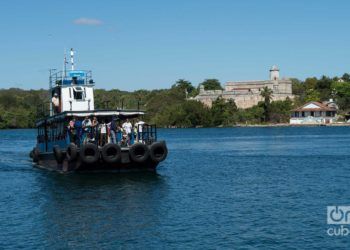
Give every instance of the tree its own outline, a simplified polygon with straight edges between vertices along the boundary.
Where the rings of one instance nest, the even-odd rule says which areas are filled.
[[[319,91],[312,89],[310,89],[306,91],[306,96],[304,101],[306,102],[315,101],[319,101],[321,100],[321,96]]]
[[[340,78],[346,82],[350,82],[350,75],[348,73],[344,73],[342,77]]]
[[[323,100],[328,100],[331,95],[331,85],[333,81],[329,77],[325,76],[322,76],[317,82],[316,89],[319,91],[320,95],[320,99]]]
[[[218,126],[223,124],[225,118],[224,117],[224,112],[226,108],[225,106],[226,106],[225,100],[220,96],[212,103],[211,111],[212,123],[214,126]]]
[[[233,125],[237,123],[238,121],[238,109],[236,104],[234,100],[233,99],[229,99],[226,103],[226,107],[224,113],[224,125]]]
[[[229,99],[231,100],[225,101],[222,97],[218,97],[212,104],[211,110],[212,124],[212,125],[216,126],[225,125],[233,125],[237,123],[238,119],[238,110],[234,100]]]
[[[313,89],[315,89],[317,84],[317,80],[318,81],[316,77],[311,77],[313,78],[306,78],[305,83],[304,82],[306,90]]]
[[[305,92],[305,84],[301,84],[303,83],[299,80],[295,78],[293,78],[291,79],[292,83],[292,92],[294,95],[298,95],[300,96],[304,94]]]
[[[195,89],[192,85],[191,82],[188,81],[183,79],[180,79],[176,81],[176,83],[172,85],[172,88],[181,88],[179,89],[187,90],[189,93]]]
[[[267,122],[270,120],[270,103],[272,99],[273,95],[273,91],[269,88],[267,86],[265,87],[264,87],[260,94],[262,96],[264,100],[263,104],[264,112],[264,121]]]
[[[271,112],[270,121],[274,123],[278,123],[289,122],[290,114],[291,108],[292,110],[293,105],[292,101],[288,98],[287,99],[283,101],[279,100],[280,101],[275,101],[271,102]]]
[[[348,82],[333,82],[332,85],[332,89],[336,97],[336,100],[340,108],[344,110],[350,109],[350,83]]]
[[[264,114],[264,110],[262,106],[261,108],[261,105],[256,105],[252,107],[244,110],[243,109],[239,109],[238,112],[238,120],[240,123],[253,124],[260,123],[263,119]]]
[[[223,90],[223,88],[222,88],[220,83],[219,80],[215,79],[208,79],[204,80],[201,84],[200,82],[200,85],[203,85],[205,90]]]
[[[172,88],[177,88],[182,90],[186,95],[190,97],[195,96],[199,93],[198,92],[197,89],[193,86],[191,82],[188,81],[183,79],[179,79],[176,83],[172,85]]]

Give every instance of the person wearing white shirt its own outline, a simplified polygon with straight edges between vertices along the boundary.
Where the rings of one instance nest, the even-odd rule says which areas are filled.
[[[100,131],[100,141],[99,143],[101,147],[107,142],[107,125],[104,120],[103,120],[101,124],[99,125]]]
[[[90,140],[91,130],[92,123],[89,117],[87,116],[86,116],[82,123],[83,133],[83,143],[87,143]]]
[[[127,134],[128,140],[127,138],[128,142],[127,142],[129,146],[130,144],[132,129],[132,125],[129,120],[130,119],[126,119],[126,122],[123,123],[122,127],[126,134]]]
[[[146,123],[140,120],[136,123],[135,124],[135,129],[136,139],[138,142],[142,142],[142,141],[143,135],[142,137],[143,125]]]
[[[55,113],[55,114],[59,113],[59,102],[60,104],[59,98],[57,93],[55,93],[51,100],[53,105],[53,109]]]

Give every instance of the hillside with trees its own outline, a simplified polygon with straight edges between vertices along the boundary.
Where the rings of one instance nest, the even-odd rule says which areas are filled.
[[[264,89],[261,93],[263,101],[257,105],[248,109],[238,109],[233,100],[227,102],[221,98],[217,98],[210,109],[201,103],[187,98],[198,95],[200,84],[207,90],[214,89],[223,89],[218,79],[207,79],[197,86],[186,80],[181,79],[172,84],[169,89],[147,90],[140,90],[129,92],[116,89],[109,90],[95,89],[95,107],[99,109],[111,108],[115,109],[121,108],[146,110],[145,120],[163,127],[193,127],[230,126],[244,124],[284,123],[289,121],[290,110],[309,101],[323,101],[332,98],[337,102],[340,108],[340,113],[346,114],[350,109],[350,75],[346,73],[341,77],[332,78],[324,76],[319,78],[313,77],[301,81],[293,78],[293,94],[297,96],[294,100],[276,101],[271,101],[273,94],[268,88]],[[29,128],[35,126],[35,120],[48,114],[49,98],[46,90],[25,90],[12,88],[0,90],[0,128]]]

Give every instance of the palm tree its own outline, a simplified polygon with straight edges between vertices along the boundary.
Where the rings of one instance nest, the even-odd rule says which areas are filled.
[[[270,119],[270,103],[272,99],[273,95],[273,91],[269,88],[266,85],[260,93],[260,94],[264,99],[264,118],[265,122],[269,121]]]

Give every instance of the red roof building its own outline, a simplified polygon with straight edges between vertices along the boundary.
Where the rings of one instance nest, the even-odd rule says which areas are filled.
[[[290,124],[327,124],[335,122],[337,118],[337,112],[338,108],[334,101],[331,100],[323,103],[317,102],[309,102],[300,107],[293,110],[291,112]]]

